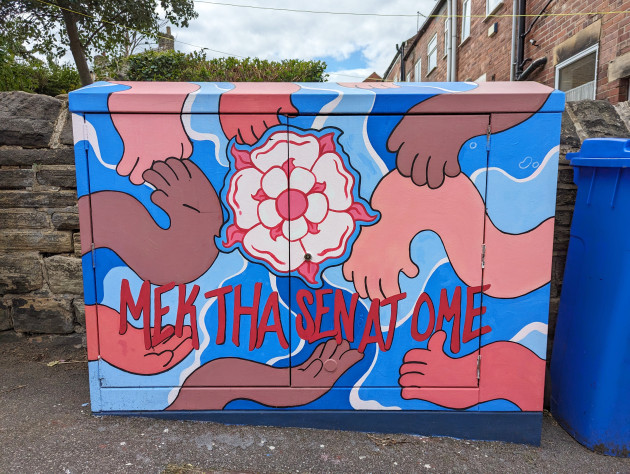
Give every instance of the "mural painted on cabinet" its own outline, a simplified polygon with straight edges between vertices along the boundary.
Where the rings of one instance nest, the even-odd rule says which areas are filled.
[[[93,411],[155,410],[322,409],[542,411],[559,122],[559,114],[544,112],[549,96],[515,97],[511,108],[533,112],[493,114],[496,104],[487,103],[487,113],[460,114],[461,97],[485,93],[485,84],[336,84],[96,83],[109,113],[74,114],[77,173],[90,179],[78,181]],[[152,113],[149,93],[164,93],[181,114]],[[425,100],[405,104],[406,114],[387,114],[387,101],[409,102],[414,89],[426,95]],[[256,94],[257,105],[253,108],[247,94]],[[320,113],[301,114],[306,107]]]

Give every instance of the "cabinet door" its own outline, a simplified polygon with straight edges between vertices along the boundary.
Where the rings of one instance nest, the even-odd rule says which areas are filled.
[[[292,386],[363,390],[358,397],[373,397],[383,405],[402,398],[424,400],[439,404],[449,395],[431,388],[471,388],[472,406],[476,401],[482,274],[481,257],[483,240],[485,180],[474,180],[487,166],[488,115],[435,116],[367,115],[321,115],[313,117],[300,116],[289,121],[290,150],[289,157],[289,229],[291,245],[291,309],[296,318],[296,331],[292,336]],[[444,130],[439,136],[422,133],[427,124],[444,123]],[[460,124],[469,134],[461,144],[453,145]],[[452,172],[458,161],[463,173]],[[456,176],[443,178],[446,171]]]
[[[554,218],[556,210],[556,192],[561,114],[553,113],[521,114],[491,114],[491,136],[487,177],[487,217],[485,229],[485,256],[483,304],[486,310],[482,317],[481,379],[502,380],[502,386],[513,390],[491,398],[504,399],[484,405],[484,409],[493,410],[509,402],[524,410],[542,410],[549,304]]]
[[[265,186],[287,187],[287,177],[267,176],[270,168],[285,169],[288,148],[269,147],[240,145],[225,138],[216,114],[155,115],[91,114],[87,118],[90,191],[87,202],[91,208],[93,253],[95,269],[94,290],[98,323],[99,373],[101,387],[127,387],[158,388],[168,394],[177,387],[196,388],[289,386],[289,287],[276,281],[275,266],[288,265],[288,241],[273,240],[259,213]],[[272,365],[280,369],[271,378],[252,368]],[[273,241],[274,261],[270,263],[263,247]],[[286,137],[286,126],[279,125],[272,132]],[[244,363],[249,367],[248,375],[238,367]],[[150,407],[130,405],[138,409],[156,409]],[[161,400],[166,407],[166,396],[154,397]]]

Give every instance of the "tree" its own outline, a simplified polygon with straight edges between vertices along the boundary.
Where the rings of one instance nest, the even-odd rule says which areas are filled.
[[[158,37],[161,18],[157,11],[159,6],[165,19],[172,24],[184,27],[188,26],[189,20],[197,17],[192,0],[0,0],[0,35],[5,43],[11,45],[14,53],[23,56],[39,52],[50,59],[63,56],[68,47],[72,54],[83,85],[89,85],[92,81],[87,61],[94,52],[120,51],[121,45],[129,43],[130,28],[139,32],[149,38]]]

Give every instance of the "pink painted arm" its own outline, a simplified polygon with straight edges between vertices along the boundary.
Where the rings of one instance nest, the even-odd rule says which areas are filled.
[[[550,278],[550,264],[553,241],[553,218],[548,219],[534,229],[524,234],[506,234],[497,229],[485,213],[483,200],[476,188],[465,174],[446,179],[441,188],[418,187],[394,170],[379,183],[372,198],[372,207],[381,212],[381,220],[375,225],[363,228],[353,247],[351,257],[343,266],[344,278],[353,282],[360,296],[374,298],[388,297],[400,293],[398,278],[401,271],[410,277],[416,276],[418,270],[410,256],[410,242],[422,230],[432,230],[440,236],[455,272],[469,286],[479,285],[481,280],[480,246],[483,240],[485,217],[486,263],[484,274],[484,284],[490,284],[487,295],[502,298],[516,297],[527,293],[547,283]],[[383,249],[375,253],[374,248]]]
[[[180,362],[193,350],[191,326],[184,326],[182,337],[171,336],[153,347],[145,349],[143,330],[129,325],[124,335],[119,334],[120,322],[120,313],[104,305],[88,305],[86,309],[86,318],[88,346],[88,360],[96,360],[99,356],[108,363],[118,368],[135,374],[148,375],[156,374],[168,370]],[[173,332],[166,325],[162,331]]]
[[[220,122],[224,133],[228,139],[236,137],[237,143],[253,145],[260,139],[267,129],[280,123],[278,115],[294,116],[298,112],[291,101],[291,94],[299,90],[299,85],[292,83],[258,83],[235,83],[233,89],[222,94],[219,101]],[[243,114],[246,110],[248,114]]]
[[[441,386],[458,387],[458,380],[465,380],[476,371],[477,359],[476,352],[460,358],[452,358],[445,354],[443,348],[446,338],[445,331],[438,331],[429,339],[428,349],[413,349],[407,352],[401,365],[399,383],[402,388],[401,396],[405,399],[422,399],[450,408],[463,409],[489,400],[504,399],[513,402],[523,411],[542,411],[545,362],[528,349],[516,343],[505,341],[495,342],[481,348],[480,376],[479,389],[435,388]]]
[[[108,107],[114,124],[124,144],[123,156],[116,169],[121,176],[129,176],[132,183],[137,184],[143,183],[142,173],[151,167],[154,161],[163,161],[170,157],[181,159],[189,158],[192,153],[192,145],[184,129],[181,118],[182,109],[188,94],[199,89],[198,85],[189,83],[137,82],[118,82],[118,84],[131,86],[126,90],[112,93],[108,100]],[[158,113],[166,109],[176,112]],[[156,99],[157,94],[161,100]]]

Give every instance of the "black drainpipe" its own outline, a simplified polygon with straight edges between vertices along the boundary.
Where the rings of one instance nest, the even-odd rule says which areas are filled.
[[[516,71],[516,77],[518,81],[523,72],[524,58],[525,36],[525,22],[526,4],[526,0],[519,0],[518,11],[519,18],[518,19],[518,34],[517,53],[516,62],[517,66]]]
[[[404,82],[406,78],[405,63],[404,56],[405,42],[402,42],[399,50],[400,54],[401,62],[401,77],[399,81]]]

